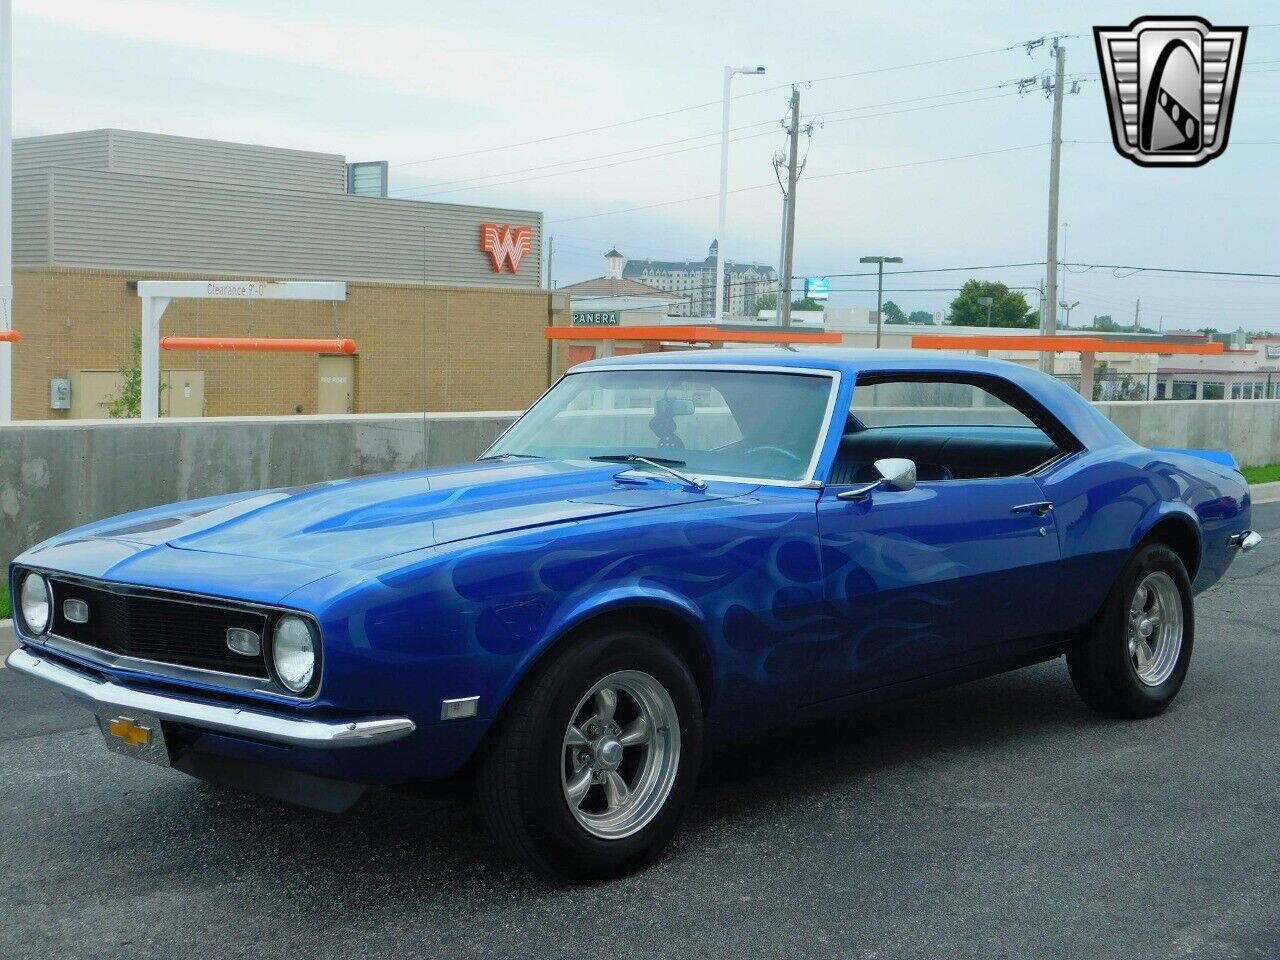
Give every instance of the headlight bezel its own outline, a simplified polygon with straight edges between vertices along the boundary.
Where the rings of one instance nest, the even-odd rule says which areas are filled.
[[[17,588],[12,612],[16,617],[26,635],[35,638],[47,637],[53,625],[54,602],[52,588],[49,578],[39,571],[27,568],[22,568],[15,579]],[[43,589],[45,609],[44,624],[39,627],[32,623],[28,615],[26,594],[28,582],[38,582]]]
[[[314,695],[319,685],[322,662],[322,645],[318,625],[309,616],[293,611],[283,612],[272,621],[270,632],[270,644],[266,661],[271,677],[287,696],[304,699]],[[305,628],[310,647],[311,661],[309,670],[300,684],[286,679],[286,672],[282,670],[278,658],[282,627],[296,623]]]

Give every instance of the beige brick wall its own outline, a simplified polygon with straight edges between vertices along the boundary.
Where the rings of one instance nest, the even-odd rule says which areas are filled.
[[[549,356],[546,336],[551,294],[541,291],[348,282],[346,302],[174,300],[162,320],[162,333],[181,336],[350,337],[357,341],[354,413],[504,410],[525,408],[548,384]],[[115,369],[128,360],[131,338],[140,326],[140,300],[126,281],[142,279],[207,279],[207,275],[160,275],[73,268],[15,268],[14,325],[23,335],[14,350],[14,419],[64,419],[68,412],[48,409],[49,380],[78,370]],[[163,352],[161,369],[196,369],[205,371],[206,413],[211,416],[317,413],[318,361],[313,355],[200,352]]]

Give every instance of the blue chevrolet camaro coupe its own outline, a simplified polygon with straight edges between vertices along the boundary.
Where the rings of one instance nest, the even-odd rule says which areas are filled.
[[[1187,675],[1194,634],[1193,597],[1221,578],[1237,551],[1254,546],[1248,488],[1230,455],[1141,448],[1059,381],[1017,365],[978,357],[878,351],[728,349],[604,359],[575,366],[473,464],[216,497],[99,521],[51,539],[16,558],[9,573],[20,645],[7,665],[84,701],[95,713],[109,749],[205,779],[339,811],[371,784],[407,785],[473,775],[487,820],[503,848],[533,867],[577,882],[617,875],[651,861],[669,840],[694,789],[705,744],[847,710],[858,703],[960,682],[1065,655],[1071,679],[1086,704],[1109,716],[1148,717],[1168,707]]]

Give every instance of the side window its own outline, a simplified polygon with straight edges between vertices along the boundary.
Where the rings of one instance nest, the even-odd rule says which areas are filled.
[[[1018,388],[997,378],[944,375],[930,376],[877,374],[857,381],[838,456],[828,481],[833,484],[865,483],[877,478],[874,461],[895,456],[910,459],[916,464],[918,480],[923,483],[1005,477],[1029,473],[1071,449],[1074,442],[1038,404]]]

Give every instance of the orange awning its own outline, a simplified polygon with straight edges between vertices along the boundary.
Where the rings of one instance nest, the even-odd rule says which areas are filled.
[[[545,329],[545,337],[550,340],[604,340],[681,342],[690,343],[838,344],[843,341],[839,332],[815,332],[776,328],[759,330],[725,329],[711,325],[661,325],[651,326],[550,326]]]
[[[353,354],[357,352],[356,340],[348,338],[322,339],[186,337],[165,336],[160,338],[160,348],[169,351],[222,351],[245,352],[272,352]]]
[[[1075,352],[1082,353],[1199,354],[1222,354],[1225,346],[1220,342],[1180,343],[1157,341],[1121,341],[1089,336],[1049,336],[913,335],[912,347],[918,349],[953,350],[994,350],[1051,353]]]

